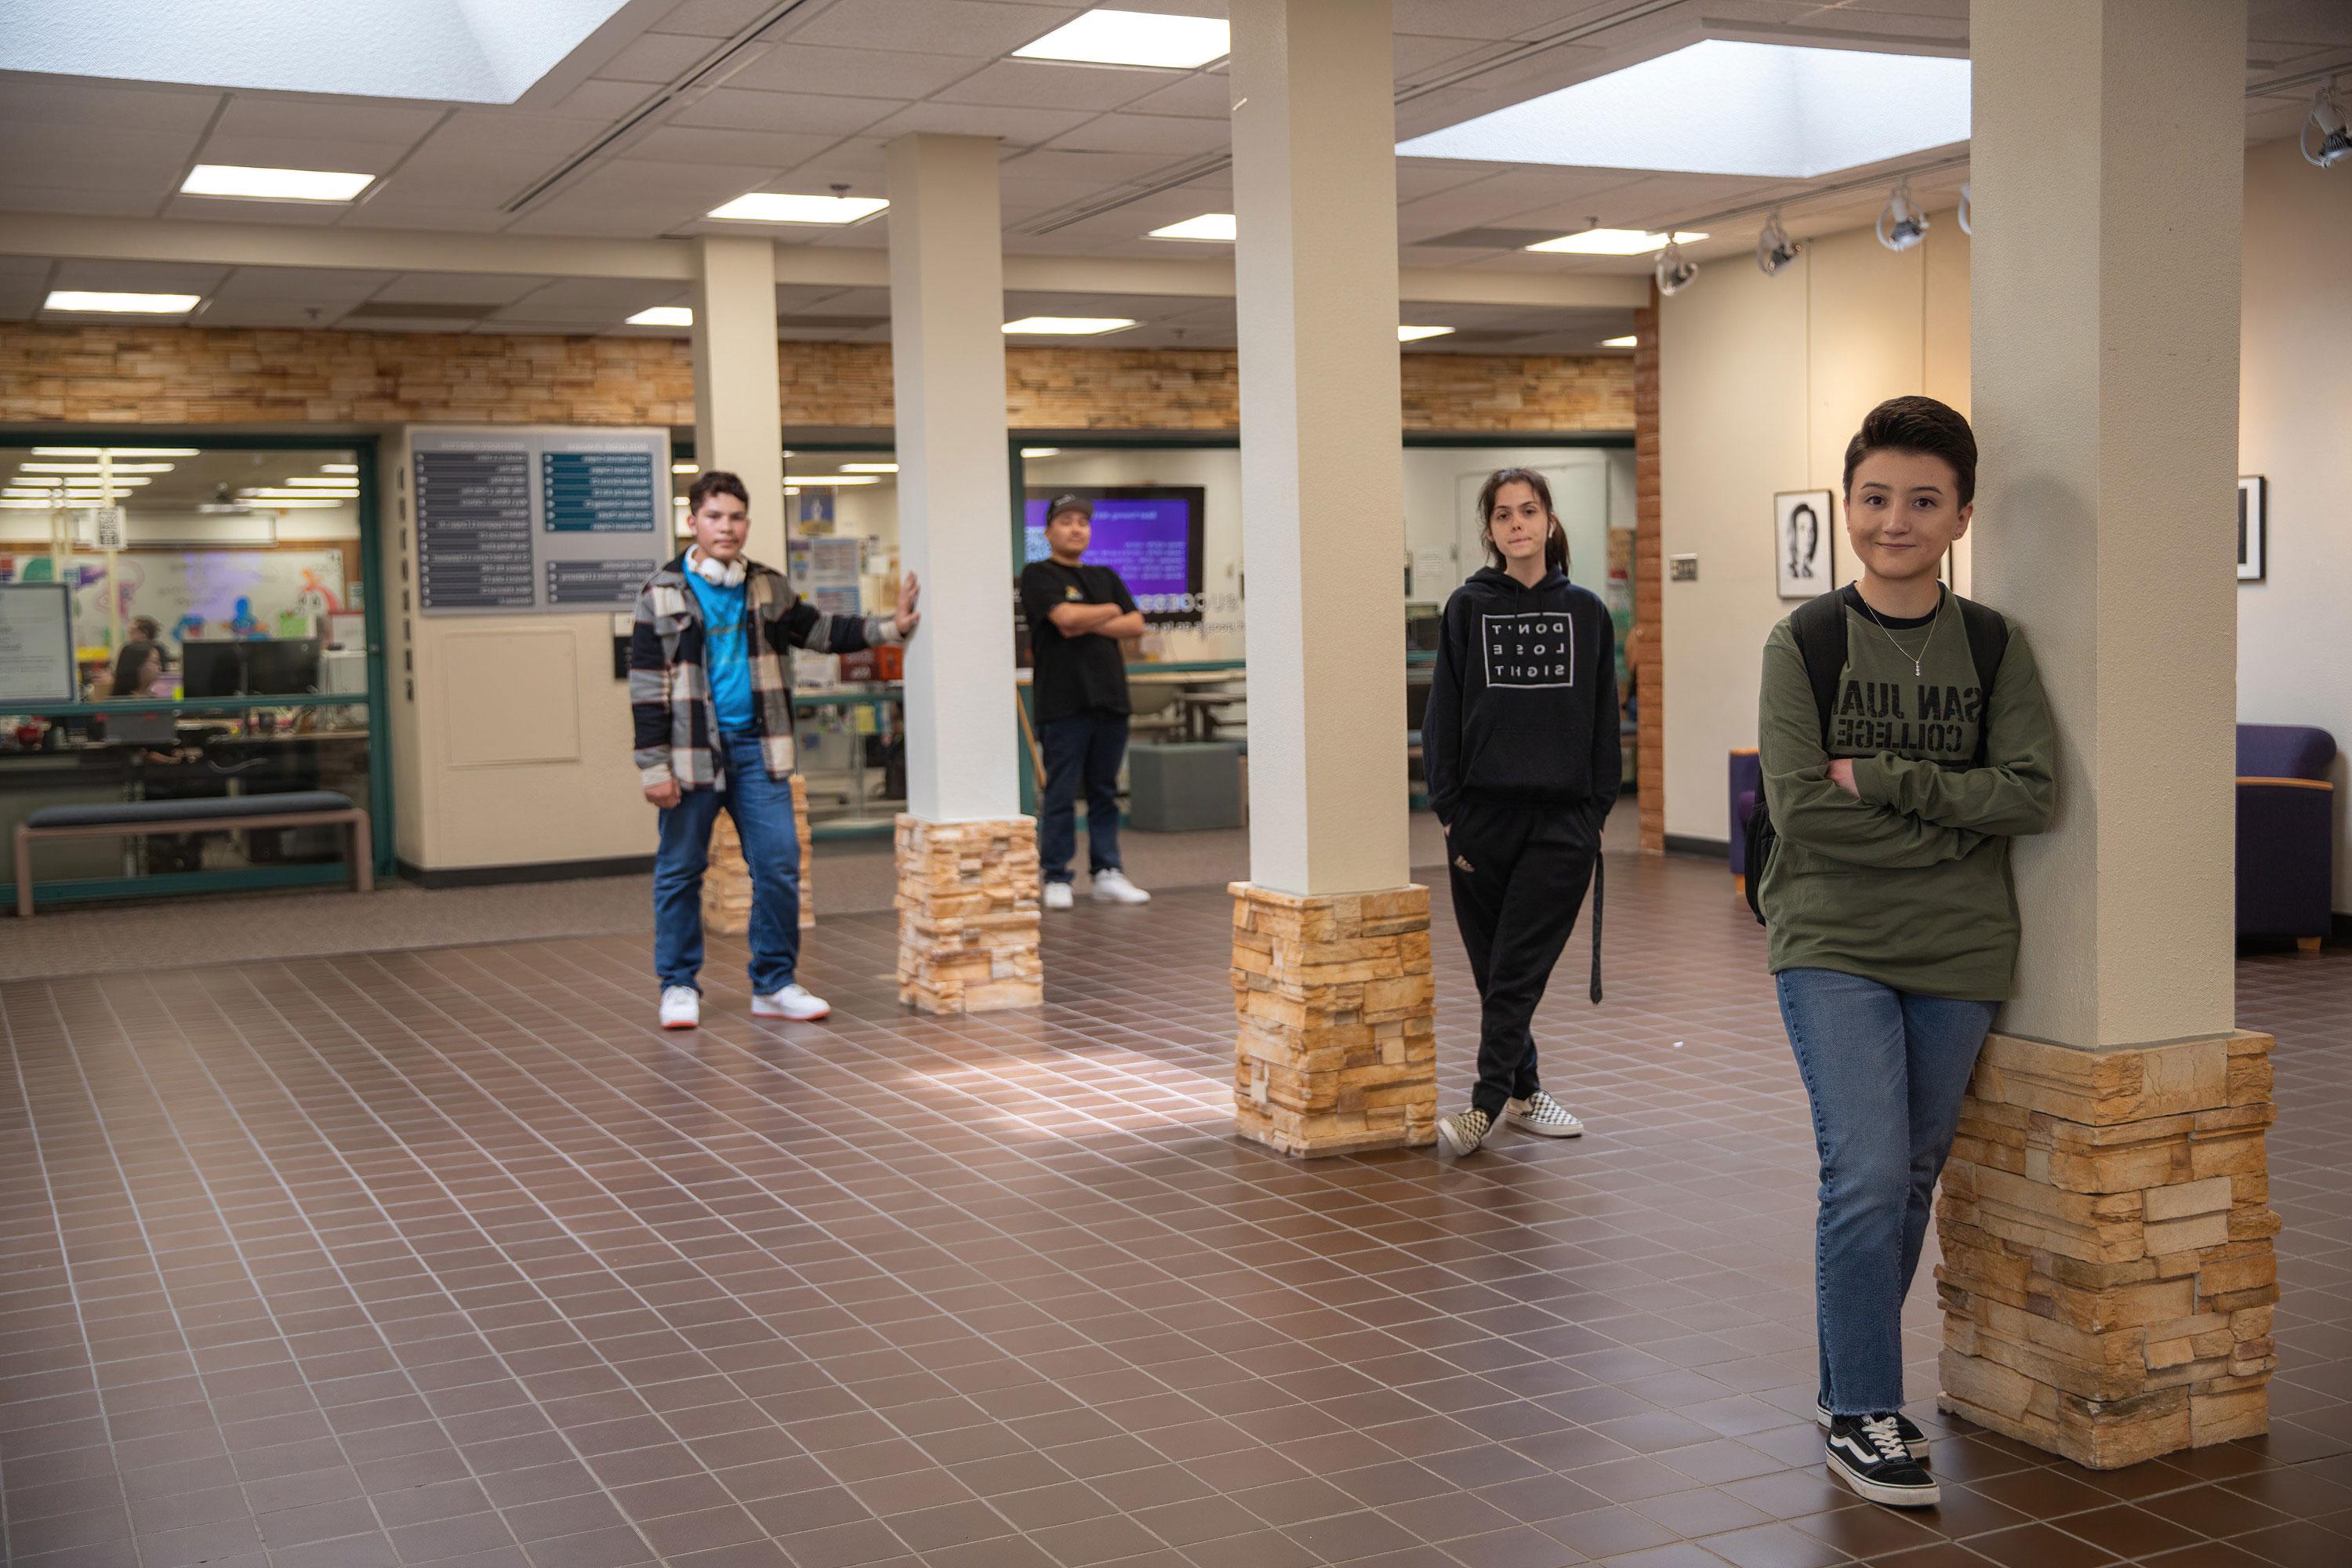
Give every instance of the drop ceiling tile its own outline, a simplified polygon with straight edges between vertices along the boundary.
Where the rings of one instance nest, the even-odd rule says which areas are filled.
[[[215,289],[211,297],[216,303],[276,301],[302,305],[359,302],[393,282],[399,275],[394,272],[285,267],[244,267],[235,269]]]
[[[552,316],[582,311],[602,311],[623,317],[655,305],[690,303],[690,292],[673,280],[614,279],[557,279],[521,296],[499,313],[507,317],[545,312]]]
[[[160,132],[100,125],[0,123],[0,166],[13,178],[28,184],[151,188],[176,186],[191,156],[194,141],[175,132]]]
[[[1505,52],[1509,46],[1498,42],[1452,37],[1420,36],[1399,32],[1394,40],[1394,67],[1396,78],[1402,83],[1437,73],[1443,68],[1458,68]]]
[[[466,109],[457,110],[420,144],[415,156],[456,154],[473,156],[488,153],[516,156],[528,153],[547,155],[568,153],[591,142],[597,132],[584,127],[577,118],[503,109]]]
[[[1162,153],[1087,152],[1040,149],[1020,153],[1004,160],[1000,175],[1008,182],[1016,179],[1073,183],[1091,188],[1102,188],[1125,181],[1144,177],[1168,167],[1175,160]]]
[[[684,0],[657,20],[651,30],[661,33],[690,35],[709,38],[727,38],[741,31],[774,7],[774,0]]]
[[[899,100],[761,90],[730,86],[715,89],[677,112],[668,122],[672,125],[751,132],[815,133],[838,136],[860,132],[899,106]]]
[[[351,209],[346,204],[284,202],[191,196],[171,194],[162,208],[161,216],[171,219],[297,226],[327,226],[336,223]]]
[[[0,211],[79,216],[152,216],[163,198],[163,192],[108,191],[79,184],[47,186],[0,182]]]
[[[855,0],[854,4],[837,5],[793,31],[793,42],[824,46],[908,49],[987,60],[1006,54],[1045,35],[1089,8],[1083,5],[1003,4],[993,0]]]
[[[632,40],[596,70],[595,80],[651,84],[667,83],[692,68],[713,52],[715,43],[708,38],[669,34],[646,33]]]
[[[215,136],[386,142],[406,146],[431,131],[446,112],[438,107],[405,107],[348,98],[305,98],[232,93],[213,130]]]
[[[908,106],[873,127],[876,133],[886,138],[915,132],[932,132],[951,134],[997,137],[1016,144],[1037,144],[1069,132],[1090,117],[1089,111],[1038,108],[1017,108],[950,104],[928,101]]]
[[[123,84],[21,78],[9,80],[5,93],[0,95],[0,121],[14,123],[41,122],[194,136],[203,131],[224,97],[218,90],[170,87],[155,84]]]
[[[306,304],[290,300],[243,299],[231,300],[216,299],[209,302],[194,323],[209,328],[311,328],[337,326],[349,308],[343,303]]]
[[[1228,75],[1220,69],[1193,74],[1125,106],[1130,113],[1209,119],[1223,122],[1230,121],[1232,91]]]
[[[611,124],[637,108],[652,94],[653,87],[640,82],[590,79],[541,111],[550,116]]]
[[[911,100],[929,96],[977,68],[978,60],[960,60],[945,55],[911,53],[900,48],[876,49],[808,47],[796,43],[776,46],[730,76],[726,86],[772,91],[799,91],[816,85],[827,94]]]
[[[1072,109],[1115,110],[1175,83],[1182,72],[1007,59],[992,62],[935,95],[938,101],[1029,107],[1050,105]]]
[[[1601,0],[1394,0],[1394,26],[1401,33],[1477,39],[1508,39],[1534,31],[1551,32],[1614,6]]]
[[[823,151],[833,139],[816,134],[711,129],[679,125],[656,126],[626,148],[630,157],[705,165],[730,165],[765,175],[795,165]]]
[[[492,274],[441,273],[409,273],[397,277],[379,289],[372,298],[387,302],[506,306],[551,280],[546,279]]]
[[[46,297],[46,285],[37,279],[0,278],[0,319],[17,321],[29,320],[38,312]]]
[[[1230,139],[1228,121],[1129,113],[1108,113],[1093,119],[1047,144],[1057,150],[1151,153],[1171,161],[1228,149]]]

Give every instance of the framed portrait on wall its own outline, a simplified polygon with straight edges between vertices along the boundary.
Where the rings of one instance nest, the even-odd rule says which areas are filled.
[[[1835,587],[1833,496],[1829,489],[1779,492],[1774,497],[1775,569],[1779,597],[1784,600],[1807,600]]]
[[[2264,581],[2266,567],[2266,479],[2262,476],[2241,476],[2237,487],[2237,578],[2242,581]]]

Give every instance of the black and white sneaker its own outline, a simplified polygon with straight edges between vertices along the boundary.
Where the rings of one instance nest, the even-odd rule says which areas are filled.
[[[1494,1125],[1487,1114],[1475,1106],[1438,1120],[1435,1128],[1439,1144],[1444,1152],[1457,1158],[1465,1157],[1477,1152]]]
[[[1868,1500],[1900,1508],[1927,1508],[1939,1502],[1939,1489],[1931,1476],[1907,1451],[1893,1414],[1870,1416],[1835,1416],[1825,1445],[1829,1468],[1852,1489]]]
[[[1929,1440],[1922,1430],[1907,1417],[1897,1412],[1893,1417],[1898,1433],[1908,1454],[1915,1459],[1924,1461],[1928,1458],[1930,1450]],[[1826,1433],[1832,1427],[1833,1417],[1827,1406],[1816,1399],[1816,1425]]]

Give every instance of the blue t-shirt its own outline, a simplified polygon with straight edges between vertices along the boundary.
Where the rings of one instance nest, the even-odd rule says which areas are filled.
[[[685,575],[701,607],[706,628],[705,662],[719,728],[722,734],[746,733],[755,727],[745,587],[711,584],[689,567]]]

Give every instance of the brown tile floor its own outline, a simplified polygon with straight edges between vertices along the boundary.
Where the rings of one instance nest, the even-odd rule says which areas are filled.
[[[655,1031],[642,940],[608,938],[262,963],[0,987],[0,1458],[7,1561],[29,1568],[463,1564],[469,1568],[1251,1568],[1318,1564],[1809,1568],[1862,1558],[1916,1568],[2148,1563],[2344,1568],[2352,1535],[2352,952],[2242,963],[2242,1016],[2281,1035],[2273,1192],[2286,1220],[2273,1436],[2101,1476],[1934,1420],[1946,1505],[1910,1518],[1860,1505],[1824,1479],[1810,1420],[1810,1137],[1751,925],[1710,867],[1618,858],[1612,872],[1610,1001],[1596,1012],[1569,983],[1542,1021],[1549,1079],[1592,1124],[1579,1143],[1512,1137],[1458,1169],[1421,1152],[1299,1165],[1228,1136],[1225,900],[1206,890],[1053,921],[1045,1010],[946,1023],[903,1016],[892,1002],[887,916],[828,920],[804,969],[839,1009],[824,1026],[753,1024],[738,975],[713,972],[712,1023],[695,1037]],[[1471,994],[1450,924],[1439,918],[1448,1100],[1465,1088]],[[1925,1284],[1913,1301],[1914,1390],[1929,1392],[1937,1327]]]

